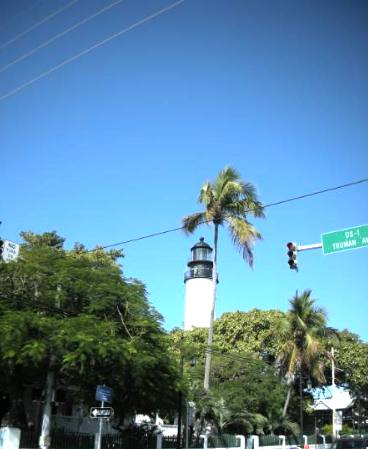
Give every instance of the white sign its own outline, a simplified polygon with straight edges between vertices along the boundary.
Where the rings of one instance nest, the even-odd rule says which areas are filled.
[[[2,257],[4,261],[8,262],[9,261],[13,261],[17,259],[19,252],[19,245],[13,242],[8,240],[4,240],[3,251]]]
[[[110,407],[91,407],[90,412],[90,417],[93,418],[112,418],[114,415],[114,409]]]

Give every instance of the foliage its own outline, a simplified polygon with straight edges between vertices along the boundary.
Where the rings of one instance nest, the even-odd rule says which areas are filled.
[[[353,435],[357,431],[347,424],[344,424],[343,423],[342,428],[339,432],[340,435]],[[332,435],[332,424],[326,424],[322,427],[322,431],[324,435]]]
[[[336,365],[336,383],[348,388],[355,400],[354,409],[359,415],[368,418],[368,378],[367,374],[368,358],[368,343],[364,342],[356,335],[346,330],[338,332],[339,338],[339,342],[336,351],[335,359]]]
[[[215,333],[214,340],[216,347],[226,350],[253,352],[259,354],[266,362],[273,362],[281,347],[282,342],[281,337],[282,331],[285,326],[285,315],[282,311],[273,310],[265,311],[254,309],[247,312],[240,312],[240,311],[223,314],[215,324]]]
[[[286,313],[276,310],[263,311],[257,309],[253,309],[247,312],[236,311],[224,313],[220,318],[215,321],[214,326],[213,352],[225,352],[229,351],[243,353],[252,353],[258,356],[268,363],[273,363],[282,346],[283,331],[286,325]],[[196,328],[191,331],[184,332],[178,329],[174,329],[170,334],[170,344],[172,353],[179,357],[180,350],[188,364],[194,359],[199,360],[203,360],[205,355],[207,334],[207,329],[203,328]]]
[[[234,244],[241,252],[244,259],[248,261],[249,265],[253,266],[253,243],[262,236],[248,220],[248,216],[264,217],[263,207],[257,196],[256,191],[253,185],[242,181],[238,172],[227,165],[217,176],[213,183],[207,182],[202,186],[198,200],[205,208],[204,212],[198,212],[183,218],[183,227],[185,232],[192,233],[201,225],[205,223],[214,225],[214,245],[212,278],[213,282],[213,294],[207,344],[208,348],[212,348],[215,303],[216,299],[217,277],[218,233],[219,227],[226,223]],[[204,389],[209,390],[209,384],[211,361],[211,352],[207,352],[204,379]]]
[[[190,397],[196,403],[197,418],[196,425],[199,432],[210,425],[212,432],[221,433],[225,432],[238,433],[268,433],[280,428],[280,422],[278,418],[281,414],[283,400],[286,388],[280,381],[274,368],[252,354],[244,353],[223,351],[222,353],[213,353],[213,365],[211,381],[211,390],[206,392],[202,388],[200,383],[196,383],[195,379],[202,375],[203,362],[191,368],[191,382]]]
[[[5,331],[0,343],[0,374],[3,380],[3,392],[9,394],[13,407],[12,415],[16,424],[22,421],[20,412],[15,410],[19,405],[25,386],[43,382],[48,369],[57,372],[57,386],[67,389],[73,386],[74,399],[83,399],[92,406],[96,384],[105,383],[113,387],[116,400],[114,406],[121,415],[136,409],[145,412],[158,409],[173,409],[177,387],[177,367],[168,353],[167,338],[161,327],[161,317],[148,303],[144,285],[138,281],[125,279],[117,262],[120,252],[114,251],[106,252],[99,248],[88,253],[82,245],[77,245],[70,251],[65,251],[62,246],[64,240],[54,232],[38,235],[29,232],[21,234],[26,242],[21,246],[20,258],[15,262],[0,264],[0,325]],[[162,397],[162,389],[169,393]]]
[[[283,415],[285,415],[289,403],[292,385],[294,384],[296,379],[308,377],[317,384],[322,384],[325,380],[325,368],[329,360],[329,354],[324,345],[324,340],[335,332],[326,326],[327,321],[326,314],[320,307],[315,306],[315,300],[311,298],[311,290],[306,290],[300,296],[297,292],[294,297],[290,300],[290,309],[287,315],[287,325],[282,337],[284,342],[278,355],[277,362],[281,372],[284,374],[290,387],[288,393],[284,406]]]
[[[337,382],[347,386],[355,393],[364,392],[368,395],[368,379],[367,375],[368,357],[368,343],[362,341],[358,336],[346,330],[338,332],[339,340],[335,356],[337,369],[336,374],[336,378]]]
[[[186,232],[192,233],[202,224],[208,224],[212,223],[216,226],[227,224],[230,235],[234,243],[242,253],[243,256],[252,266],[253,262],[253,256],[252,247],[254,242],[262,236],[248,220],[248,216],[252,215],[256,217],[264,217],[263,207],[257,196],[255,188],[251,183],[242,181],[238,172],[234,169],[228,166],[219,172],[214,182],[207,182],[202,186],[198,200],[205,208],[204,212],[197,212],[184,218],[183,225]]]

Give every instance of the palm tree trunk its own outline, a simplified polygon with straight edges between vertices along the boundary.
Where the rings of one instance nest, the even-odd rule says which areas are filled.
[[[207,391],[209,390],[209,386],[212,352],[213,332],[214,324],[215,306],[216,300],[217,278],[217,258],[218,236],[218,226],[219,226],[216,222],[214,225],[214,245],[213,266],[212,273],[213,293],[210,320],[210,324],[208,332],[208,336],[206,358],[205,365],[204,386],[204,390]]]
[[[290,400],[292,388],[292,384],[290,384],[288,390],[286,399],[284,405],[282,415],[282,417],[285,417]]]

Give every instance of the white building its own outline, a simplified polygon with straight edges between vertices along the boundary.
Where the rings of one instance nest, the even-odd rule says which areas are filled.
[[[190,330],[196,327],[200,327],[209,328],[212,302],[213,298],[213,291],[212,274],[213,270],[212,249],[208,244],[204,242],[204,238],[202,236],[199,242],[194,245],[191,249],[192,255],[191,259],[187,263],[189,269],[184,276],[184,281],[186,286],[185,297],[185,307],[184,330]]]

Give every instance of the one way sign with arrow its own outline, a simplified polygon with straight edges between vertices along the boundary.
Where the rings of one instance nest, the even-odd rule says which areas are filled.
[[[90,410],[90,417],[93,418],[110,418],[114,416],[114,409],[111,407],[91,407]]]

